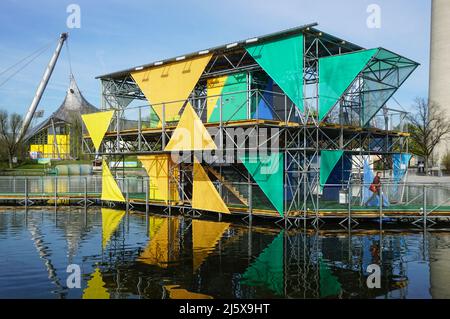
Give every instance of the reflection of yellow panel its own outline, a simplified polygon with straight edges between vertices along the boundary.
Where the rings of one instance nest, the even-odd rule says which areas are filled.
[[[101,208],[102,218],[102,245],[103,249],[105,249],[112,235],[117,228],[125,214],[125,211],[106,208]]]
[[[213,250],[225,231],[230,227],[230,223],[218,222],[199,220],[192,220],[192,231],[193,253],[193,271],[195,272],[200,266],[206,258]]]
[[[165,285],[164,287],[169,293],[169,298],[172,299],[214,299],[211,296],[199,293],[192,292],[185,289],[181,289],[179,285]]]
[[[131,73],[132,77],[143,93],[161,120],[163,119],[163,103],[166,103],[164,113],[166,121],[175,121],[179,119],[178,113],[195,86],[197,82],[211,58],[212,54],[209,54],[184,60],[136,71]]]
[[[178,167],[172,162],[170,154],[159,154],[155,155],[139,156],[138,158],[146,170],[149,177],[149,181],[150,185],[149,194],[150,199],[168,201],[169,197],[171,201],[178,200],[178,189],[176,181],[179,174]],[[170,198],[169,196],[170,191]]]
[[[151,217],[153,220],[153,227],[157,227],[157,230],[153,229],[154,236],[150,238],[148,245],[139,257],[138,260],[149,265],[156,265],[160,267],[167,268],[169,262],[174,261],[178,259],[179,241],[178,231],[179,225],[179,220],[175,218],[167,218]],[[150,235],[152,232],[152,221],[150,221]]]
[[[101,273],[99,269],[100,268],[96,268],[94,273],[92,275],[90,280],[88,281],[86,289],[83,291],[83,295],[82,298],[85,299],[109,299],[110,295],[107,290],[105,286],[105,282],[103,281]]]

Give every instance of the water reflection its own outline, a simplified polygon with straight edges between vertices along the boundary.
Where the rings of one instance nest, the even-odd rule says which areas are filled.
[[[412,230],[356,230],[349,232],[335,230],[315,232],[311,231],[285,230],[259,225],[248,226],[236,221],[219,222],[181,217],[146,216],[142,214],[105,208],[88,210],[34,211],[13,210],[0,213],[0,297],[61,298],[306,298],[450,298],[450,292],[450,232],[431,230],[425,233]],[[73,263],[80,265],[82,273],[82,288],[67,289],[66,284],[66,266]],[[381,289],[369,289],[366,284],[367,266],[374,263],[381,266]]]

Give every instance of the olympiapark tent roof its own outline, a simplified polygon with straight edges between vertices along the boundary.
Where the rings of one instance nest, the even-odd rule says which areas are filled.
[[[81,93],[72,74],[70,78],[70,83],[64,100],[60,107],[45,120],[30,129],[25,136],[25,140],[28,140],[36,134],[51,125],[51,121],[53,118],[54,124],[63,122],[70,123],[72,114],[76,113],[78,115],[90,113],[99,111],[99,109],[94,106],[87,101]]]

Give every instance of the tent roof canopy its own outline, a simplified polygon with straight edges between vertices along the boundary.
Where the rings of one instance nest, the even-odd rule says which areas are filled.
[[[33,136],[38,133],[42,130],[48,128],[51,124],[52,119],[54,124],[63,123],[70,123],[72,120],[72,114],[76,114],[79,116],[82,114],[97,112],[100,111],[96,107],[89,103],[84,97],[79,89],[72,74],[70,77],[70,83],[65,97],[63,102],[56,111],[52,113],[49,117],[37,125],[29,129],[25,137],[25,141],[30,139]]]
[[[168,59],[160,60],[139,66],[124,70],[103,75],[97,77],[97,79],[119,79],[128,75],[132,72],[168,63],[177,61],[180,59],[186,59],[201,55],[210,53],[217,54],[228,52],[230,51],[243,50],[246,45],[256,43],[260,44],[274,39],[287,37],[296,34],[304,33],[317,34],[325,41],[340,43],[349,49],[349,51],[354,51],[361,50],[364,48],[357,45],[323,32],[314,28],[318,23],[312,23],[269,34],[238,41],[204,50],[199,51]]]

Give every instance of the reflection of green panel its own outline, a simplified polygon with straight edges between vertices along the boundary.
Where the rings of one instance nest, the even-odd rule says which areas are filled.
[[[284,239],[283,241],[284,231],[281,231],[280,233],[273,241],[258,257],[243,274],[241,283],[244,285],[253,286],[262,286],[267,288],[274,292],[276,295],[281,296],[284,294],[284,265],[283,261],[284,257]]]
[[[319,59],[319,120],[322,120],[335,105],[346,90],[375,54],[378,49],[373,49],[369,50],[366,50],[323,58]]]
[[[320,286],[320,297],[336,297],[341,293],[342,289],[341,285],[336,277],[332,273],[327,264],[320,260],[319,263]]]
[[[247,119],[247,73],[236,73],[238,74],[228,75],[223,86],[221,91],[222,107],[222,121],[243,120]],[[220,122],[220,99],[217,99],[217,102],[208,121],[209,122]]]
[[[275,40],[261,44],[247,45],[246,50],[283,91],[303,113],[303,35],[299,34],[289,37]]]
[[[342,156],[344,151],[340,150],[322,150],[320,156],[320,186],[323,187],[326,183],[328,179],[336,164]]]
[[[273,153],[269,155],[265,154],[260,154],[257,156],[250,156],[246,155],[241,157],[240,159],[255,181],[282,217],[284,215],[283,211],[284,205],[284,185],[283,181],[284,153]]]

